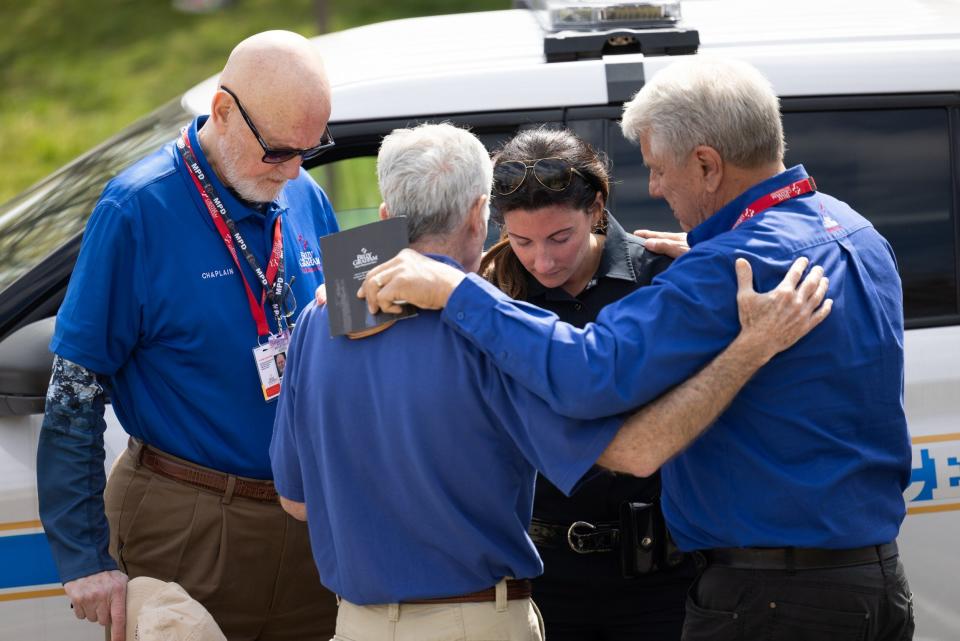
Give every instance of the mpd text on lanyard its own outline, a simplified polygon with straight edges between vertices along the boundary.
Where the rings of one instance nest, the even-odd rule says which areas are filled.
[[[269,297],[279,333],[283,330],[283,316],[281,312],[281,304],[284,288],[284,265],[281,221],[278,217],[274,227],[273,244],[266,272],[260,266],[240,234],[233,220],[229,217],[225,207],[214,186],[200,166],[192,149],[186,129],[184,129],[176,145],[188,168],[192,179],[224,243],[232,256],[245,287],[251,312],[257,327],[258,337],[271,335],[264,310],[264,303]],[[262,287],[262,294],[259,305],[241,268],[234,243],[241,249],[247,262],[258,278]]]
[[[812,177],[807,177],[768,194],[756,200],[745,208],[732,227],[734,229],[744,222],[760,214],[771,207],[816,190],[816,185]]]

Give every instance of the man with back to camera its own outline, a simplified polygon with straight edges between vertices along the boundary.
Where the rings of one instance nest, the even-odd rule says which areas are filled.
[[[365,339],[330,338],[326,309],[312,304],[303,314],[292,340],[271,450],[274,475],[284,508],[309,522],[315,560],[325,585],[342,597],[335,639],[366,641],[394,639],[540,639],[542,632],[526,580],[542,573],[542,565],[527,531],[532,513],[534,479],[537,468],[568,494],[594,463],[646,476],[715,418],[739,387],[776,352],[788,346],[829,314],[830,302],[817,309],[828,285],[816,267],[797,290],[806,261],[800,259],[780,286],[768,294],[754,294],[746,261],[736,266],[743,285],[739,297],[744,328],[728,349],[695,376],[624,423],[623,416],[588,422],[559,417],[541,400],[498,372],[483,354],[442,323],[438,313],[424,312]],[[384,139],[377,161],[382,217],[405,214],[411,245],[456,270],[476,271],[486,233],[492,167],[482,143],[467,131],[446,124],[396,130]]]
[[[661,70],[624,108],[623,133],[639,145],[650,174],[650,196],[664,198],[687,234],[691,249],[650,285],[607,307],[595,323],[579,331],[548,314],[531,314],[482,281],[408,251],[370,272],[362,288],[372,310],[396,311],[395,299],[443,312],[443,321],[487,354],[501,369],[567,416],[587,418],[641,406],[690,376],[722,349],[738,327],[729,265],[735,258],[748,257],[760,288],[775,282],[799,254],[824,267],[837,297],[831,317],[798,345],[773,359],[736,397],[709,432],[663,468],[663,508],[671,532],[681,549],[702,551],[708,565],[687,601],[684,639],[756,638],[769,628],[783,639],[821,638],[831,632],[870,640],[912,638],[913,618],[910,594],[895,542],[905,511],[902,492],[910,478],[911,452],[903,405],[903,319],[900,281],[891,247],[868,222],[847,205],[820,192],[801,165],[785,170],[783,133],[778,100],[767,80],[748,64],[698,56]]]
[[[121,173],[104,190],[87,226],[78,262],[60,311],[51,348],[56,354],[38,453],[38,484],[41,517],[67,594],[77,617],[110,625],[113,640],[124,636],[126,577],[147,576],[179,583],[208,609],[229,639],[329,639],[336,612],[335,596],[323,589],[310,562],[307,529],[282,511],[272,484],[268,448],[278,393],[280,363],[298,300],[308,301],[321,280],[319,237],[338,230],[329,199],[300,165],[334,144],[328,130],[331,91],[322,62],[310,42],[293,32],[270,31],[246,39],[231,52],[213,97],[210,115],[195,119],[178,139]],[[105,388],[132,443],[111,473],[103,499],[103,444]]]

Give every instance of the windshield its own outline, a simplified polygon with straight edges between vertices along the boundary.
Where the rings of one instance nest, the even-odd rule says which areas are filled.
[[[0,207],[0,293],[69,240],[82,232],[96,202],[106,183],[126,167],[175,138],[180,128],[189,122],[193,116],[184,110],[177,98],[85,154]]]

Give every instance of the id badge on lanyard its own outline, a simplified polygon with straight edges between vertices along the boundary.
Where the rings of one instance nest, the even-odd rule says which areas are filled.
[[[289,343],[289,333],[280,307],[285,289],[284,268],[282,228],[280,219],[276,219],[272,249],[267,269],[263,270],[248,248],[218,195],[214,186],[200,166],[192,148],[185,128],[176,145],[186,164],[194,184],[223,241],[237,266],[237,270],[244,284],[250,310],[257,327],[258,344],[252,351],[265,402],[272,400],[279,396],[281,383],[286,364],[286,354]],[[236,246],[241,248],[247,262],[258,278],[262,287],[262,297],[257,300],[241,268]],[[264,305],[268,297],[277,325],[277,334],[270,331],[264,310]]]
[[[289,343],[289,332],[283,331],[278,334],[271,335],[266,344],[253,348],[253,354],[265,401],[274,400],[280,393],[282,379],[286,364],[286,356]]]
[[[278,397],[280,393],[282,379],[285,371],[287,351],[289,345],[290,333],[288,327],[284,326],[284,321],[281,313],[279,301],[282,296],[284,284],[282,273],[283,258],[282,253],[282,238],[278,221],[270,264],[276,263],[280,265],[280,274],[276,275],[274,282],[274,295],[271,302],[278,328],[278,333],[269,333],[266,344],[259,343],[252,351],[261,386],[261,390],[265,401],[270,401]],[[268,267],[268,279],[271,271]],[[262,305],[259,310],[262,314]]]

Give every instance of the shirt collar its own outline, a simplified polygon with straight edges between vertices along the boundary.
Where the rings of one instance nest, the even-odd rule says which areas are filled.
[[[599,266],[592,279],[594,281],[604,278],[611,278],[635,282],[637,278],[628,249],[629,236],[608,210],[606,233]],[[528,272],[524,270],[527,287],[527,297],[545,296],[549,299],[567,300],[573,297],[561,288],[547,288]]]
[[[188,136],[191,146],[199,164],[214,186],[231,219],[238,221],[252,215],[261,216],[260,212],[244,203],[233,194],[222,182],[207,160],[198,138],[198,132],[210,116],[204,115],[195,118],[188,128]],[[274,220],[277,214],[287,209],[286,189],[283,189],[277,199],[268,204],[264,213],[266,220]]]
[[[746,207],[756,200],[794,182],[809,177],[802,164],[796,165],[785,171],[754,185],[725,205],[719,210],[689,232],[687,236],[688,245],[692,248],[698,243],[711,239],[720,234],[731,230],[736,221]]]
[[[607,211],[607,222],[606,237],[596,277],[604,277],[636,282],[637,278],[629,250],[629,245],[632,235],[627,233],[611,214]]]
[[[424,253],[425,256],[437,261],[454,267],[461,271],[466,271],[463,267],[459,262],[452,258],[448,256],[440,254],[428,253]]]

